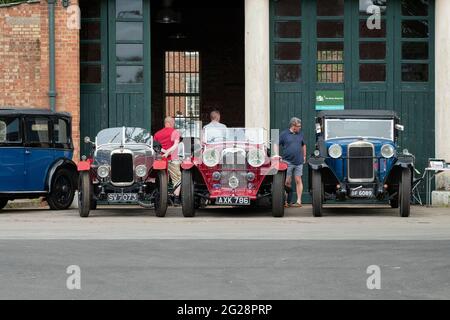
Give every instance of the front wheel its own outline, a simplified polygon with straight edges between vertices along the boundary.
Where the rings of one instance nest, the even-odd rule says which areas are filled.
[[[272,213],[273,217],[283,217],[284,215],[284,210],[285,194],[284,190],[285,180],[285,172],[279,172],[273,177],[272,190]]]
[[[51,192],[47,198],[47,202],[51,210],[65,210],[72,204],[75,193],[75,187],[74,174],[72,171],[65,169],[61,169],[56,172],[53,179],[51,187]]]
[[[182,208],[182,212],[184,217],[195,217],[195,209],[194,188],[194,184],[191,170],[182,170],[182,183],[181,194]]]
[[[84,171],[80,173],[79,180],[79,197],[78,201],[79,213],[80,216],[85,218],[89,216],[92,200],[92,185],[90,179],[89,171]]]
[[[409,217],[410,215],[410,210],[411,188],[411,170],[408,168],[403,168],[402,171],[401,175],[401,179],[399,182],[399,213],[401,217]]]
[[[5,207],[8,202],[8,200],[4,199],[0,199],[0,210],[1,210]]]
[[[323,194],[323,186],[322,181],[321,172],[317,170],[313,170],[312,173],[312,181],[311,179],[312,187],[312,198],[313,216],[316,217],[320,217],[322,216]]]
[[[165,217],[167,211],[168,201],[168,181],[167,172],[163,170],[159,170],[161,171],[158,171],[157,182],[156,180],[158,191],[157,190],[157,195],[155,198],[155,213],[157,217]]]

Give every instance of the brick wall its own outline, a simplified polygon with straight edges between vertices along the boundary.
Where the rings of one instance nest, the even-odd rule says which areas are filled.
[[[48,5],[46,0],[40,0],[17,5],[0,7],[0,106],[50,108],[48,93],[49,88],[48,25]],[[67,24],[68,13],[57,0],[55,19],[56,79],[56,89],[57,93],[56,106],[56,111],[65,111],[71,113],[73,118],[73,140],[76,145],[74,159],[79,159],[79,112],[80,108],[79,69],[79,31],[75,29],[68,29]],[[78,1],[72,0],[73,5]]]

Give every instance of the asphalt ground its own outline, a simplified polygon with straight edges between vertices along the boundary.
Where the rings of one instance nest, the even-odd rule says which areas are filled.
[[[54,212],[43,209],[30,210],[26,209],[2,210],[0,216],[0,299],[301,299],[450,299],[450,208],[412,207],[411,218],[400,218],[395,210],[387,208],[327,208],[323,218],[311,218],[311,206],[287,209],[285,218],[272,218],[270,211],[226,208],[213,208],[199,211],[195,219],[182,218],[180,208],[169,208],[166,218],[157,218],[152,211],[135,207],[102,207],[86,219],[79,218],[77,210]]]

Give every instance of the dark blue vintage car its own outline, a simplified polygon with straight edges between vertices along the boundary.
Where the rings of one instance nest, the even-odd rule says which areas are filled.
[[[56,113],[48,110],[30,109],[0,109],[0,209],[4,208],[9,200],[45,197],[51,209],[56,210],[67,209],[72,203],[77,184],[78,176],[75,163],[71,160],[73,155],[73,146],[71,136],[71,116],[67,113]]]
[[[317,217],[321,216],[323,204],[327,202],[342,202],[353,199],[366,202],[372,201],[389,203],[392,208],[399,208],[400,217],[408,217],[410,213],[410,198],[414,163],[415,157],[406,150],[398,151],[398,133],[404,129],[400,124],[398,117],[394,111],[374,110],[344,110],[342,111],[323,111],[318,114],[316,120],[316,149],[313,156],[309,160],[310,186],[313,208],[313,215]]]

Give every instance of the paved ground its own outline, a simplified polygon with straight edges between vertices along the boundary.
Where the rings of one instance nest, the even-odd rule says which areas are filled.
[[[213,209],[201,211],[195,219],[182,219],[180,209],[171,208],[166,218],[156,218],[151,211],[137,208],[124,207],[113,210],[109,207],[96,211],[87,219],[79,219],[77,211],[52,212],[45,210],[4,210],[0,214],[0,299],[31,298],[58,299],[102,298],[137,299],[306,299],[314,298],[409,299],[421,298],[450,299],[450,209],[414,207],[410,219],[399,218],[395,210],[383,208],[357,209],[351,208],[327,209],[323,218],[311,218],[311,206],[298,209],[288,209],[284,219],[273,219],[269,211],[233,209]],[[76,265],[81,268],[81,290],[67,290],[67,266]],[[367,269],[371,265],[379,266],[381,274],[381,290],[369,290],[366,283],[369,276]]]

